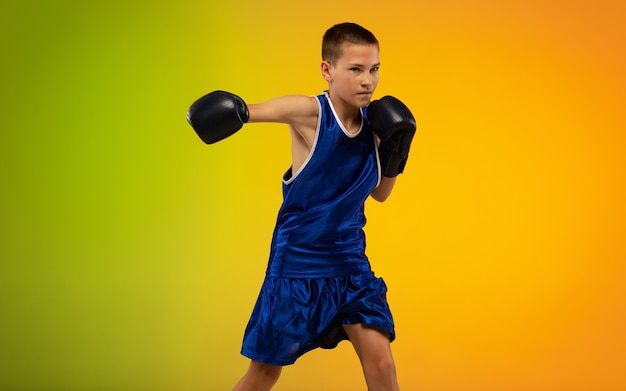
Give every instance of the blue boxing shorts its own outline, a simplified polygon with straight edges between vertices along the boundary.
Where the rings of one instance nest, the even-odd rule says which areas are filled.
[[[394,322],[386,297],[387,287],[382,278],[377,278],[372,271],[360,274],[342,277],[322,278],[283,278],[266,276],[245,332],[241,354],[253,360],[272,365],[282,366],[293,364],[298,357],[315,348],[333,349],[340,341],[349,339],[341,325],[348,324],[363,324],[376,328],[389,335],[391,341],[395,340]]]

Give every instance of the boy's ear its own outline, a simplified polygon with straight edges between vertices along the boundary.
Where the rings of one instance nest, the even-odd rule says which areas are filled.
[[[332,81],[332,77],[330,73],[331,64],[330,62],[325,60],[326,61],[322,61],[321,66],[321,72],[323,77],[327,82],[331,82]]]

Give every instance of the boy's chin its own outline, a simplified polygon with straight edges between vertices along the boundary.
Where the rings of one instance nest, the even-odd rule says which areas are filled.
[[[368,106],[371,101],[371,95],[363,95],[365,96],[361,96],[357,97],[356,102],[357,103],[356,106],[360,107],[364,107]]]

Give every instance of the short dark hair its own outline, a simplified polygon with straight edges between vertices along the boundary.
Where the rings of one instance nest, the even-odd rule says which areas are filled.
[[[322,60],[333,62],[337,60],[342,54],[343,45],[346,43],[368,45],[374,45],[379,46],[379,43],[375,36],[368,30],[358,24],[346,22],[334,25],[325,32],[322,42]]]

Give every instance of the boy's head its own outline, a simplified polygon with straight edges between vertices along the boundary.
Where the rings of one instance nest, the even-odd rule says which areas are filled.
[[[342,23],[329,28],[324,36],[322,46],[322,60],[321,67],[322,75],[328,83],[328,93],[334,105],[342,104],[354,107],[364,107],[368,105],[378,84],[380,63],[379,58],[379,44],[373,34],[364,28],[354,23]]]
[[[332,63],[336,62],[339,57],[341,57],[345,44],[368,45],[374,45],[379,48],[378,39],[368,30],[357,24],[353,23],[340,23],[327,30],[323,37],[322,44],[322,60]]]

